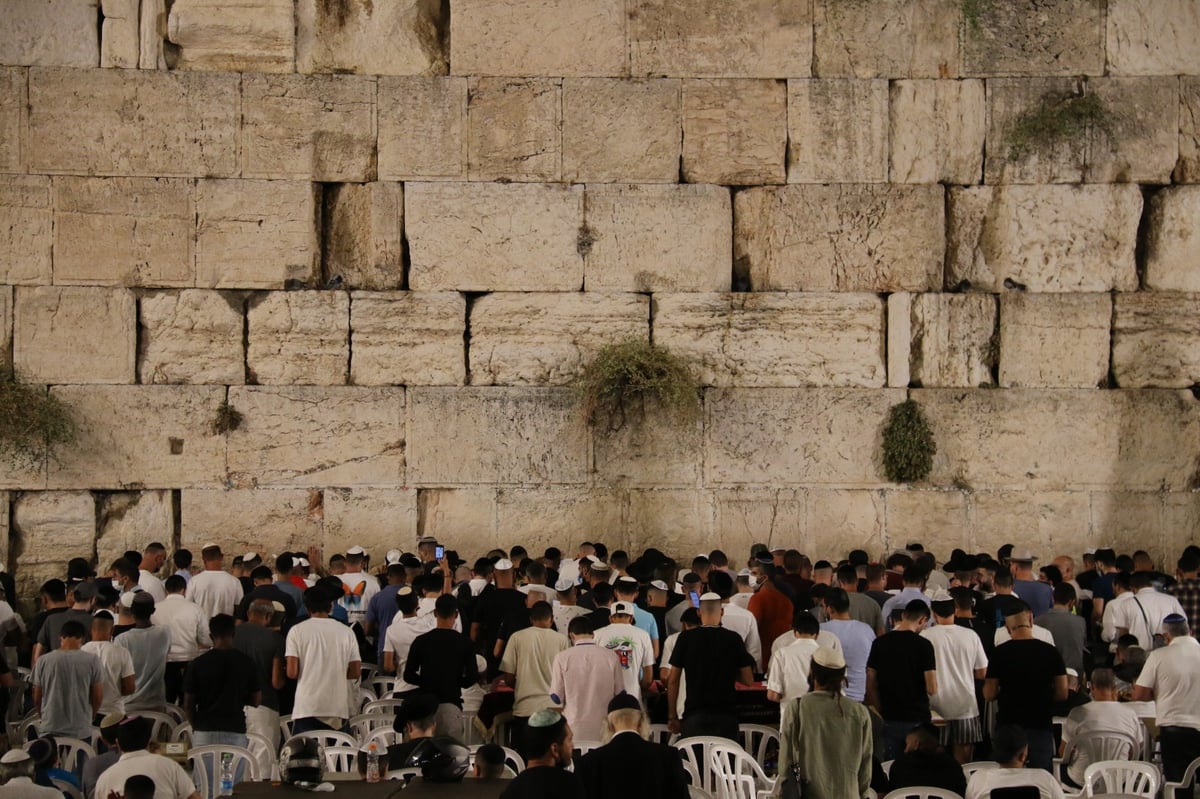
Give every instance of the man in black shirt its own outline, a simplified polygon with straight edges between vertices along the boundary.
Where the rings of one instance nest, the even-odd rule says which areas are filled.
[[[966,789],[966,780],[961,764],[951,755],[939,748],[939,736],[937,730],[928,722],[910,731],[907,737],[904,751],[895,758],[888,776],[891,790],[920,786],[935,786],[962,796]]]
[[[700,597],[699,613],[702,627],[680,633],[670,659],[671,669],[668,676],[668,724],[672,732],[680,732],[686,737],[705,735],[738,739],[738,723],[735,682],[749,686],[753,681],[754,660],[748,653],[740,634],[720,626],[723,610],[721,597],[715,593],[706,593]],[[682,722],[674,715],[678,704],[681,668],[686,679],[687,697]]]
[[[252,658],[234,647],[236,622],[230,614],[218,614],[209,621],[209,628],[214,647],[192,661],[184,677],[184,711],[188,721],[193,725],[193,745],[230,744],[246,747],[247,743],[244,707],[257,707],[261,699],[257,667]]]
[[[438,701],[436,697],[425,691],[418,690],[409,692],[402,703],[396,710],[393,726],[395,731],[404,735],[405,741],[389,746],[387,752],[388,770],[393,770],[413,767],[408,758],[424,739],[432,738],[435,732]]]
[[[257,566],[250,574],[252,589],[243,596],[235,611],[235,617],[244,623],[247,619],[247,612],[251,603],[258,600],[264,600],[270,602],[279,602],[284,608],[283,628],[284,632],[295,622],[298,610],[293,597],[275,584],[273,574],[270,568],[266,566]]]
[[[433,694],[439,703],[437,711],[437,734],[452,736],[459,739],[463,738],[462,697],[461,690],[478,682],[479,676],[474,650],[469,639],[453,629],[458,613],[457,599],[451,594],[445,594],[437,598],[434,613],[437,627],[416,637],[411,646],[403,675],[405,681]]]
[[[1013,577],[1007,570],[1000,569],[994,580],[995,594],[983,601],[978,614],[986,627],[987,631],[983,638],[985,651],[990,658],[994,648],[994,639],[995,631],[1004,626],[1008,612],[1021,600],[1013,594]]]
[[[1028,767],[1051,770],[1055,747],[1052,729],[1053,704],[1067,699],[1068,687],[1065,666],[1061,656],[1054,646],[1033,638],[1031,613],[1028,605],[1019,599],[1009,609],[1004,621],[1012,639],[997,647],[989,660],[983,694],[986,700],[998,699],[998,725],[1015,724],[1025,731],[1029,741]]]
[[[508,784],[500,795],[500,799],[585,799],[584,785],[578,776],[566,770],[571,765],[573,750],[573,734],[564,717],[557,710],[545,709],[536,712],[531,716],[523,734],[527,768]]]
[[[493,566],[494,589],[483,592],[477,600],[472,621],[469,628],[470,638],[487,658],[490,672],[493,676],[498,673],[499,657],[494,654],[494,647],[502,625],[506,620],[526,613],[526,595],[515,589],[513,563],[507,559],[500,559]]]
[[[918,634],[928,623],[929,609],[924,600],[912,599],[903,609],[901,619],[890,632],[874,641],[867,661],[866,682],[866,703],[877,710],[884,720],[884,746],[879,758],[884,761],[892,760],[904,750],[906,736],[912,729],[930,720],[929,697],[937,692],[935,656],[932,643]]]
[[[260,600],[249,605],[247,622],[237,626],[234,637],[234,647],[249,657],[254,663],[261,693],[259,707],[246,708],[247,731],[263,735],[272,744],[272,748],[277,752],[279,745],[280,690],[284,689],[286,676],[285,642],[281,633],[269,627],[275,611],[271,602]],[[260,760],[260,767],[266,765],[269,773],[270,762]]]

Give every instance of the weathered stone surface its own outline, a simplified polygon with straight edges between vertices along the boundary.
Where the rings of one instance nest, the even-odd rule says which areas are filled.
[[[219,543],[226,552],[256,551],[266,553],[277,553],[285,551],[302,551],[323,538],[324,496],[322,491],[314,489],[262,489],[258,490],[184,489],[181,495],[181,546],[197,552],[210,541]]]
[[[498,484],[565,484],[586,482],[589,467],[586,429],[572,391],[565,389],[535,388],[417,388],[409,391],[408,485]]]
[[[853,291],[923,291],[941,287],[944,244],[943,191],[940,186],[901,186],[833,185],[749,189],[736,195],[734,206],[734,244],[735,272],[748,277],[754,290]]]
[[[975,5],[973,14],[966,15],[962,40],[964,75],[973,76],[1037,75],[1099,75],[1105,71],[1105,37],[1102,0],[1048,0],[1035,6],[1022,3],[999,2]]]
[[[1078,557],[1082,541],[1096,541],[1091,537],[1090,496],[1085,492],[1029,491],[981,491],[970,494],[974,549],[992,549],[992,542],[1010,542],[1019,547],[1029,547],[1044,560],[1066,553]]]
[[[903,547],[910,542],[921,542],[926,550],[944,558],[955,548],[967,548],[969,542],[968,495],[960,490],[902,490],[888,490],[884,494],[887,540],[893,549]]]
[[[1112,359],[1114,374],[1118,385],[1124,388],[1158,387],[1184,388],[1200,382],[1200,294],[1138,292],[1114,295]]]
[[[381,77],[378,82],[378,166],[381,179],[465,178],[467,161],[467,79],[454,77],[411,77],[397,78]]]
[[[1115,75],[1200,75],[1200,41],[1195,34],[1200,28],[1200,8],[1188,0],[1109,0],[1107,8],[1107,54],[1109,71]]]
[[[486,552],[495,540],[496,518],[496,488],[418,489],[418,536],[430,535],[441,541],[451,542],[458,547],[462,541],[478,542],[478,552]],[[460,555],[466,556],[460,548]]]
[[[174,529],[175,509],[172,491],[164,490],[112,493],[99,496],[98,533],[95,543],[97,567],[102,571],[129,550],[141,552],[151,543],[163,544],[170,551]]]
[[[732,211],[728,189],[716,185],[592,185],[587,188],[585,198],[587,241],[591,241],[584,256],[585,287],[589,291],[726,291],[730,289],[732,248],[730,234]]]
[[[819,0],[815,3],[814,72],[821,77],[895,78],[950,78],[959,75],[960,61],[959,35],[962,18],[962,4],[956,0],[885,0],[870,2],[844,2],[840,0]]]
[[[806,509],[807,503],[806,492],[795,489],[733,489],[713,492],[713,546],[721,548],[728,553],[747,553],[755,543],[764,543],[769,547],[783,546],[799,548],[806,552],[807,540]],[[685,549],[678,553],[685,558],[693,553]],[[697,551],[709,548],[702,544]]]
[[[58,461],[50,461],[50,486],[54,488],[171,488],[220,485],[225,473],[225,439],[212,431],[211,424],[226,391],[220,386],[57,386],[51,391],[75,412],[79,430],[78,442],[58,453]]]
[[[806,524],[807,528],[807,554],[820,556],[826,553],[840,553],[855,548],[861,548],[871,553],[887,551],[885,532],[885,505],[884,492],[879,490],[833,490],[811,489],[807,492]]]
[[[191,181],[181,179],[125,178],[88,178],[60,176],[53,179],[54,209],[54,283],[60,285],[143,286],[191,286],[194,282],[194,225],[193,187]]]
[[[135,383],[136,352],[136,300],[129,291],[68,287],[17,288],[14,321],[14,366],[27,378],[38,383]]]
[[[623,524],[624,499],[619,493],[602,490],[563,488],[540,489],[502,488],[496,492],[496,530],[494,540],[488,546],[510,547],[520,541],[530,551],[542,551],[551,546],[566,547],[583,540],[602,539],[614,547],[622,546],[625,539]],[[457,535],[451,541],[461,540],[462,536]]]
[[[910,320],[911,352],[910,380],[925,387],[965,387],[988,386],[993,384],[992,369],[997,360],[995,333],[996,329],[996,299],[990,294],[965,293],[961,294],[921,294],[913,297]]]
[[[1200,527],[1200,492],[1194,491],[1164,494],[1163,521],[1164,535],[1163,552],[1170,554],[1181,552],[1189,544],[1194,535],[1194,531]]]
[[[246,74],[242,82],[242,176],[249,178],[290,178],[329,182],[365,181],[374,178],[376,160],[375,81],[370,78],[342,75],[268,75]]]
[[[1147,228],[1144,284],[1147,289],[1171,291],[1200,292],[1200,237],[1196,233],[1197,223],[1200,218],[1200,186],[1181,186],[1164,189],[1152,197],[1148,224]]]
[[[470,385],[566,385],[575,379],[584,365],[603,347],[628,338],[649,339],[649,297],[637,294],[587,293],[494,293],[479,298],[471,307]]]
[[[610,485],[678,486],[696,486],[701,475],[704,455],[702,424],[700,418],[691,423],[682,423],[670,417],[655,402],[633,408],[623,417],[599,420],[592,431],[594,469],[598,482]]]
[[[1087,80],[1085,92],[1094,96],[1104,119],[1056,141],[1037,131],[1068,114],[1062,107],[1067,98],[1080,98],[1081,83],[1073,78],[997,79],[988,81],[987,183],[1108,183],[1112,182],[1167,183],[1176,164],[1179,144],[1179,87],[1178,78],[1097,78]],[[1021,135],[1033,138],[1022,142]]]
[[[99,17],[98,0],[20,0],[5,4],[5,24],[0,29],[0,63],[11,65],[61,66],[83,68],[98,66],[100,53],[99,32],[97,21]]]
[[[1186,485],[1195,469],[1195,451],[1178,445],[1200,434],[1200,406],[1188,391],[1151,391],[1041,390],[1016,388],[1003,390],[915,390],[910,393],[924,408],[938,447],[930,480],[937,486],[960,482],[977,489],[1054,490],[1118,486],[1131,490],[1175,490]]]
[[[45,285],[51,282],[53,240],[52,235],[53,221],[50,180],[41,176],[0,175],[0,283],[20,285]]]
[[[231,74],[197,74],[157,71],[32,69],[29,78],[29,169],[44,173],[178,177],[228,176],[235,173],[239,102],[239,76]]]
[[[712,498],[709,493],[693,489],[639,489],[629,491],[627,525],[629,551],[641,552],[650,547],[689,554],[708,549],[712,546]]]
[[[562,87],[562,152],[563,180],[570,182],[654,182],[673,183],[678,179],[681,142],[680,81],[675,79],[638,81],[581,78],[564,80]]]
[[[0,67],[0,172],[18,172],[23,171],[28,146],[25,142],[28,122],[27,69],[7,67]]]
[[[404,428],[405,396],[404,389],[345,387],[331,388],[309,387],[268,388],[247,386],[229,389],[229,403],[243,414],[243,423],[228,435],[229,484],[236,487],[281,486],[395,486],[404,484]]]
[[[1138,285],[1134,255],[1142,198],[1137,186],[989,186],[950,190],[947,253],[947,285],[957,285],[966,279],[975,290],[996,291],[1012,283],[1036,292],[1135,290]]]
[[[785,182],[788,126],[786,88],[781,82],[767,80],[689,80],[683,82],[683,177],[687,182],[735,185],[775,184]]]
[[[295,26],[293,0],[241,0],[236,5],[222,0],[173,0],[167,21],[168,40],[179,49],[174,52],[173,68],[241,72],[294,72]]]
[[[249,332],[247,351],[247,372],[256,383],[267,385],[341,385],[345,383],[349,368],[349,294],[341,291],[306,291],[302,292],[273,292],[250,305],[247,314]]]
[[[698,364],[700,380],[704,385],[792,387],[804,386],[881,387],[887,382],[884,358],[885,305],[876,294],[736,293],[728,294],[664,294],[655,296],[654,341]]]
[[[343,551],[354,545],[362,546],[371,556],[372,564],[384,562],[384,554],[396,546],[406,550],[415,550],[417,538],[417,490],[391,487],[379,488],[356,488],[327,489],[324,493],[324,551],[329,553]],[[459,554],[464,557],[475,549],[469,549]]]
[[[399,2],[375,3],[370,0],[354,0],[344,3],[328,3],[321,0],[301,0],[296,6],[296,70],[303,73],[327,72],[390,75],[444,75],[448,67],[442,28],[446,25],[438,4],[419,0],[403,0]]]
[[[459,184],[409,183],[405,192],[406,233],[410,254],[409,287],[414,290],[505,291],[579,291],[583,284],[583,260],[577,247],[583,218],[583,188],[547,185]]]
[[[317,210],[312,183],[297,181],[204,180],[198,183],[196,201],[197,234],[196,253],[197,286],[209,288],[238,288],[275,289],[289,287],[294,280],[304,284],[313,279],[319,264],[319,246],[316,226]]]
[[[1000,341],[999,381],[1003,387],[1096,387],[1106,380],[1109,370],[1110,330],[1112,315],[1112,297],[1108,294],[1033,294],[1022,292],[1007,292],[1000,296]]]
[[[351,382],[356,385],[464,385],[463,337],[466,320],[466,303],[463,295],[453,292],[356,292],[351,295],[350,321],[351,339]]]
[[[100,0],[103,19],[100,44],[100,66],[107,68],[123,68],[134,69],[138,68],[140,53],[139,0]]]
[[[914,295],[908,292],[893,292],[887,296],[887,322],[886,326],[888,383],[888,387],[908,387],[911,381],[912,321],[912,308]]]
[[[213,291],[186,290],[179,292],[163,292],[146,295],[141,299],[139,319],[142,331],[139,341],[138,382],[145,384],[205,384],[234,385],[243,383],[245,378],[243,343],[244,326],[242,300]]]
[[[479,181],[506,180],[527,182],[558,181],[561,175],[562,159],[562,80],[546,78],[473,78],[468,80],[468,170],[470,179]]]
[[[0,369],[5,369],[11,366],[13,319],[14,310],[13,305],[13,286],[0,286]]]
[[[14,576],[19,600],[36,597],[43,582],[53,577],[60,579],[65,575],[67,560],[80,554],[90,552],[96,532],[96,507],[92,495],[87,492],[34,492],[17,495],[12,502],[12,528],[8,544],[7,566]],[[30,602],[25,611],[35,610]]]
[[[451,17],[451,69],[457,75],[517,75],[557,77],[626,76],[629,70],[626,46],[626,8],[623,0],[453,0]]]
[[[882,428],[889,406],[904,399],[904,390],[808,389],[722,389],[706,393],[706,484],[729,485],[763,484],[770,485],[876,485],[884,482],[878,454]]]
[[[12,561],[10,557],[10,520],[11,516],[10,499],[8,492],[0,492],[0,561],[7,572],[11,567]]]
[[[1112,492],[1092,492],[1091,497],[1091,537],[1123,554],[1144,549],[1156,553],[1162,552],[1161,545],[1163,534],[1163,494],[1157,492],[1149,493],[1116,491]],[[1170,562],[1175,562],[1179,549],[1169,553]]]
[[[880,183],[888,180],[888,82],[882,80],[814,79],[788,81],[788,128],[789,134],[788,183]]]
[[[811,71],[813,22],[811,4],[802,0],[753,0],[732,4],[719,0],[633,0],[627,5],[632,74],[695,77],[755,77],[772,78],[807,77]]]
[[[168,0],[140,0],[139,25],[139,68],[146,70],[168,70],[166,59],[166,47],[168,15],[166,5]]]
[[[1179,80],[1181,99],[1179,118],[1180,131],[1179,152],[1179,160],[1173,177],[1177,183],[1193,183],[1200,182],[1200,78],[1182,77]],[[0,154],[4,145],[0,142]]]
[[[893,182],[970,184],[979,183],[982,171],[986,120],[984,81],[904,80],[890,84],[890,177]]]
[[[404,274],[402,257],[403,189],[400,183],[375,182],[366,184],[339,184],[325,187],[322,207],[324,234],[322,241],[324,270],[333,278],[340,277],[347,288],[374,290],[398,289],[402,287]]]

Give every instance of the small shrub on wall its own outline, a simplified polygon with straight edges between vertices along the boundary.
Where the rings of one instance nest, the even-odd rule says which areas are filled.
[[[933,433],[919,404],[911,399],[891,407],[883,433],[882,456],[886,476],[889,481],[900,483],[917,482],[926,479],[932,470],[933,458],[937,451]]]
[[[601,349],[584,368],[575,386],[580,398],[584,415],[589,425],[611,431],[620,430],[629,420],[644,418],[648,404],[655,405],[664,411],[668,421],[681,425],[694,421],[699,415],[701,407],[698,381],[690,364],[684,359],[643,339],[629,339]]]
[[[15,466],[26,467],[38,464],[58,447],[72,444],[77,438],[77,426],[70,408],[50,392],[46,386],[26,382],[13,372],[7,371],[0,375],[0,458]]]

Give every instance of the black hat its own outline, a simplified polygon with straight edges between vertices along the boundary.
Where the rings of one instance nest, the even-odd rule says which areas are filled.
[[[615,696],[609,703],[607,707],[607,712],[611,713],[618,710],[627,709],[634,709],[641,710],[641,706],[639,700],[635,697],[623,691]]]
[[[406,723],[429,718],[437,713],[438,702],[436,697],[428,691],[415,691],[408,694],[396,711],[393,728],[402,732]]]

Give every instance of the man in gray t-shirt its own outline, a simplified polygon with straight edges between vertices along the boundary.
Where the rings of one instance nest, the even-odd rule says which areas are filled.
[[[139,710],[160,711],[166,704],[164,676],[167,656],[171,643],[171,632],[166,626],[155,626],[151,624],[155,603],[152,597],[145,591],[134,593],[128,602],[136,625],[115,639],[114,644],[130,651],[135,673],[135,692],[124,699],[127,713]]]
[[[75,620],[65,622],[60,632],[59,648],[40,657],[34,667],[31,679],[34,702],[42,718],[41,733],[85,739],[90,736],[93,718],[99,710],[103,697],[103,671],[99,658],[92,654],[81,651],[84,637],[84,627]]]

